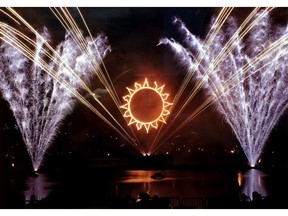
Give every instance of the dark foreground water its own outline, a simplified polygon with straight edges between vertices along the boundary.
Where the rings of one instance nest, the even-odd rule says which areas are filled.
[[[186,207],[189,207],[189,202],[197,200],[202,202],[190,207],[201,208],[253,208],[253,206],[240,203],[240,194],[244,193],[252,199],[252,192],[257,191],[267,202],[263,208],[287,208],[286,197],[288,185],[286,172],[271,172],[254,169],[241,171],[221,170],[214,169],[212,170],[102,170],[94,169],[78,172],[61,172],[50,174],[38,173],[38,176],[15,176],[6,181],[1,183],[1,190],[0,199],[2,208],[34,208],[35,206],[41,208],[131,208],[136,206],[129,205],[131,199],[135,202],[139,202],[139,192],[146,192],[151,198],[156,195],[160,198],[169,198],[167,206],[161,206],[164,208],[180,208],[184,201],[188,203]],[[152,179],[151,175],[160,172],[166,177],[162,179]]]

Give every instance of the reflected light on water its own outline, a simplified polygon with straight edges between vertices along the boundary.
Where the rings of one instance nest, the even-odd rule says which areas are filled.
[[[146,183],[153,182],[157,182],[162,181],[160,182],[166,181],[170,181],[175,179],[175,178],[167,176],[165,178],[161,179],[155,179],[151,178],[152,175],[158,172],[162,172],[161,171],[145,170],[135,170],[127,172],[127,175],[125,175],[121,178],[118,181],[118,182],[123,183],[142,183],[142,182]]]
[[[241,187],[242,185],[242,177],[241,172],[238,172],[237,175],[237,181],[239,186]]]
[[[202,197],[215,196],[219,195],[219,191],[224,194],[228,194],[230,192],[234,190],[227,186],[232,179],[226,177],[223,173],[216,171],[212,171],[188,170],[184,171],[174,170],[128,170],[118,173],[115,184],[116,182],[115,192],[116,196],[123,196],[130,195],[133,197],[138,197],[139,192],[145,192],[152,196],[156,195],[160,197],[176,197],[180,198],[191,197]],[[166,178],[157,179],[151,178],[153,174],[161,172]]]
[[[244,193],[252,199],[252,194],[255,190],[263,196],[268,196],[268,194],[265,183],[266,183],[266,179],[268,175],[264,172],[260,170],[254,169],[250,169],[250,170],[243,172],[238,172],[237,174],[237,178],[238,184],[240,188],[241,193]]]
[[[151,178],[152,175],[160,171],[144,170],[133,170],[135,171],[130,171],[126,173],[128,175],[125,175],[117,181],[119,182],[117,183],[123,184],[128,183],[132,183],[141,184],[139,185],[138,186],[139,190],[145,192],[149,194],[158,195],[159,195],[158,190],[157,192],[157,187],[153,187],[157,182],[159,183],[163,183],[164,181],[169,182],[173,181],[175,178],[170,177],[166,177],[162,179],[155,179]],[[118,184],[116,184],[116,193],[118,196]],[[151,188],[151,182],[152,184],[152,191]],[[139,194],[134,194],[134,196],[138,195]]]
[[[30,200],[33,195],[35,198],[35,200],[41,200],[47,197],[51,191],[55,190],[55,187],[59,184],[51,180],[51,178],[44,174],[38,174],[38,176],[32,177],[28,177],[26,181],[26,183],[27,189],[24,191],[23,192],[25,199],[26,200]]]

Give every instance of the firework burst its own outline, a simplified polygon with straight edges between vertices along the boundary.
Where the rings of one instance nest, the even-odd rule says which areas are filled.
[[[62,80],[62,83],[58,81],[44,71],[39,62],[44,60],[44,52],[45,54],[44,42],[49,42],[50,35],[45,27],[41,34],[41,37],[37,37],[35,43],[35,48],[33,61],[31,61],[20,52],[16,48],[5,42],[1,44],[0,67],[0,89],[5,100],[7,100],[14,115],[31,158],[34,170],[37,171],[41,163],[46,150],[50,145],[57,134],[63,120],[68,113],[70,113],[76,100],[73,94],[62,84],[67,83],[71,89],[80,90],[82,86],[82,82],[88,82],[93,74],[93,69],[86,54],[80,51],[69,33],[66,34],[64,41],[57,46],[55,54],[47,64],[50,72],[54,71],[56,76]],[[95,57],[95,61],[100,64],[100,59],[102,59],[110,48],[107,44],[107,37],[100,35],[92,41],[87,38],[86,40],[92,55]],[[11,41],[13,42],[14,35],[6,29],[1,29],[11,35]],[[60,58],[63,64],[58,64]],[[74,73],[70,73],[72,68]]]
[[[208,97],[213,101],[216,108],[233,130],[241,145],[248,159],[251,166],[255,166],[261,154],[264,145],[268,138],[271,131],[288,106],[288,91],[287,87],[288,77],[287,71],[288,67],[288,58],[287,54],[288,50],[287,41],[288,28],[278,27],[275,28],[271,26],[268,12],[262,11],[253,16],[254,24],[249,30],[248,36],[244,39],[243,32],[247,33],[243,29],[248,30],[237,25],[234,17],[229,17],[223,27],[219,30],[210,46],[207,46],[204,41],[191,34],[182,21],[178,19],[174,19],[180,31],[184,36],[184,42],[180,44],[171,39],[163,38],[160,43],[169,45],[175,53],[180,64],[193,74],[193,78],[198,81],[200,87],[204,88]],[[200,60],[196,57],[200,55],[204,56]],[[243,31],[238,31],[241,27]]]

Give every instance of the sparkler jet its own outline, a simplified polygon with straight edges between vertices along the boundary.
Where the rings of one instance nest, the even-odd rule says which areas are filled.
[[[184,35],[184,42],[181,44],[172,39],[163,38],[160,43],[170,46],[180,64],[186,68],[188,72],[188,76],[199,82],[195,90],[202,88],[206,90],[207,99],[202,110],[213,103],[216,108],[233,130],[242,147],[251,167],[256,165],[271,131],[288,106],[288,93],[287,84],[288,76],[287,72],[288,68],[288,27],[277,27],[271,26],[269,12],[272,8],[267,8],[263,11],[256,7],[238,28],[236,21],[232,16],[225,20],[226,25],[212,25],[207,37],[210,40],[202,40],[191,34],[183,22],[176,18],[175,23],[179,27],[179,31]],[[196,91],[194,90],[189,98],[191,100]],[[248,34],[247,38],[243,37]],[[194,113],[191,118],[195,117]],[[224,23],[224,19],[220,22]]]

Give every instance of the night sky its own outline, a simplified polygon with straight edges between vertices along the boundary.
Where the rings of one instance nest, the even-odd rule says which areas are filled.
[[[203,39],[208,31],[211,18],[219,13],[220,8],[124,8],[96,8],[89,7],[80,9],[85,18],[93,36],[103,32],[108,38],[113,51],[106,56],[104,62],[120,99],[127,94],[126,86],[132,87],[136,81],[143,82],[145,77],[156,81],[160,84],[165,84],[165,91],[170,92],[170,101],[174,97],[177,89],[183,80],[185,72],[173,56],[170,49],[162,45],[156,46],[162,37],[174,38],[178,41],[183,40],[176,27],[172,23],[173,17],[179,17],[187,26],[192,33]],[[65,119],[57,137],[47,152],[47,158],[60,154],[76,153],[98,157],[113,156],[111,157],[142,156],[135,149],[86,107],[78,102],[71,113]],[[162,155],[171,155],[173,160],[186,161],[191,161],[195,159],[208,160],[213,156],[215,160],[225,155],[231,155],[231,151],[235,151],[237,156],[234,157],[245,162],[245,158],[240,146],[232,131],[215,109],[211,106],[161,146],[155,154]],[[0,97],[0,151],[1,161],[5,161],[1,166],[5,166],[15,160],[27,162],[28,155],[13,116],[6,101]],[[54,48],[64,37],[65,31],[59,22],[48,8],[15,8],[33,27],[40,30],[43,26],[47,27],[52,37],[52,44]],[[272,132],[264,150],[263,161],[267,163],[287,163],[288,124],[287,113],[280,120]],[[283,25],[287,22],[287,8],[277,8],[272,13],[272,23]],[[178,119],[178,124],[203,101],[203,92],[200,92]],[[107,106],[124,127],[127,127],[106,92],[102,91],[102,98]],[[144,130],[136,132],[144,148],[148,148],[151,137],[155,136],[156,132],[153,128],[148,138]],[[232,13],[240,23],[252,9],[243,7],[235,9]],[[79,24],[79,29],[84,29],[77,14],[76,9],[70,8],[71,13]],[[96,77],[90,84],[91,89],[103,89]],[[0,14],[0,19],[11,24],[11,21]],[[193,88],[193,81],[188,87]]]

